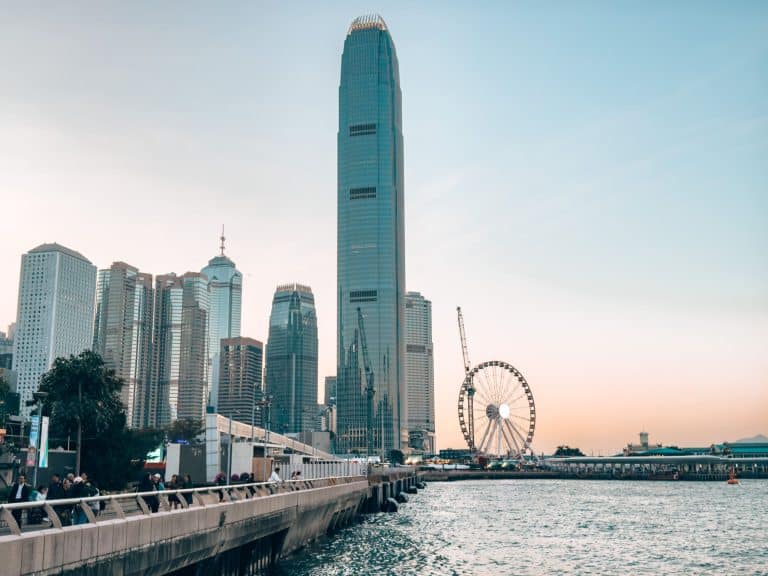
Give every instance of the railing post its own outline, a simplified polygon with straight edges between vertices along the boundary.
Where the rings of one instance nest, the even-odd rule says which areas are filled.
[[[9,528],[12,534],[17,535],[21,535],[21,530],[20,523],[17,523],[16,520],[11,511],[4,507],[0,508],[0,517],[5,521]]]

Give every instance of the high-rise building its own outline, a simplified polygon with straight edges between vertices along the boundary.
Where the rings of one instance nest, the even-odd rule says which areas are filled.
[[[394,43],[382,18],[377,15],[356,18],[349,27],[342,56],[339,98],[337,221],[337,299],[338,321],[337,363],[338,449],[342,451],[365,451],[367,447],[367,411],[357,312],[359,307],[364,317],[367,345],[374,375],[373,445],[378,453],[385,454],[407,442],[407,411],[404,366],[405,343],[404,322],[405,267],[404,262],[404,197],[402,121],[398,63]]]
[[[219,413],[238,421],[261,426],[261,410],[256,410],[256,402],[261,399],[262,389],[263,345],[260,341],[245,337],[239,337],[220,340],[220,375],[217,404]]]
[[[408,402],[409,447],[433,453],[435,447],[434,376],[431,303],[418,292],[407,292],[405,302],[406,350],[406,383]]]
[[[273,298],[266,355],[265,391],[272,396],[271,419],[272,430],[282,433],[299,433],[316,429],[317,413],[318,357],[317,321],[313,294],[310,287],[297,284],[278,285]]]
[[[122,262],[116,262],[108,269],[98,271],[93,348],[124,382],[121,398],[126,408],[127,425],[135,427],[147,427],[149,418],[147,408],[150,391],[152,343],[153,293],[152,275],[141,273],[135,267]]]
[[[178,395],[181,347],[183,287],[181,278],[172,273],[155,277],[155,297],[153,327],[152,380],[146,411],[149,427],[163,427],[178,417]]]
[[[192,419],[202,421],[205,416],[205,409],[208,396],[208,319],[209,303],[208,280],[206,276],[200,273],[188,272],[181,277],[183,287],[181,341],[178,394],[178,409],[177,418],[182,419]]]
[[[41,376],[49,369],[55,359],[81,353],[92,346],[96,268],[91,262],[78,252],[54,243],[40,245],[22,256],[16,327],[13,354],[13,369],[17,375],[17,391],[20,395],[21,412],[24,417],[28,417],[31,410],[27,403],[39,386]]]
[[[324,382],[324,402],[325,406],[335,405],[336,401],[337,389],[337,378],[334,376],[326,376]]]
[[[211,259],[206,267],[202,269],[202,273],[208,278],[209,284],[208,356],[208,377],[210,393],[207,402],[216,410],[218,395],[219,371],[220,363],[219,358],[221,340],[240,336],[241,324],[242,274],[237,270],[233,261],[224,255],[224,242],[225,238],[222,230],[220,254]]]
[[[0,368],[4,368],[9,370],[12,368],[13,348],[13,338],[5,333],[0,331]]]

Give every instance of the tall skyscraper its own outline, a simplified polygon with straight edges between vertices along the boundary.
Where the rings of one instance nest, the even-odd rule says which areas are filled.
[[[337,378],[334,376],[326,376],[324,382],[324,402],[325,406],[335,405],[336,401],[337,389]]]
[[[398,62],[393,41],[382,18],[377,15],[356,18],[349,27],[342,57],[339,101],[337,220],[337,287],[338,333],[337,351],[338,425],[337,446],[340,451],[367,451],[367,412],[365,396],[365,379],[359,339],[357,309],[361,309],[364,319],[368,350],[375,378],[373,445],[376,451],[386,455],[407,440],[407,399],[405,391],[404,356],[405,352],[404,321],[405,268],[404,263],[404,199],[402,122]]]
[[[204,420],[206,402],[208,395],[208,319],[209,303],[208,280],[206,276],[199,273],[187,272],[181,278],[183,287],[181,343],[178,394],[178,419]]]
[[[181,347],[183,287],[181,278],[172,273],[155,277],[155,295],[153,331],[152,383],[147,408],[147,419],[149,427],[163,427],[178,417],[178,395]]]
[[[219,413],[239,421],[261,426],[261,410],[255,410],[255,402],[261,399],[262,387],[263,345],[259,340],[243,337],[222,339],[220,346],[220,378],[217,401]]]
[[[405,302],[406,350],[406,384],[408,399],[408,415],[409,443],[411,447],[433,453],[435,448],[434,379],[431,302],[423,297],[419,292],[407,292]]]
[[[271,425],[275,431],[283,433],[296,433],[315,430],[317,417],[318,353],[317,324],[314,297],[310,287],[297,284],[278,285],[273,299],[266,355],[266,392],[272,396]]]
[[[154,298],[151,275],[141,273],[134,267],[122,262],[116,262],[108,269],[98,271],[93,349],[103,357],[107,366],[115,370],[117,376],[123,379],[122,400],[126,408],[127,423],[130,427],[148,427],[148,397],[150,393],[152,343],[152,325]]]
[[[93,322],[96,276],[96,267],[82,255],[75,251],[54,243],[38,246],[22,256],[16,327],[13,355],[13,369],[17,375],[17,391],[20,395],[22,416],[28,417],[32,408],[26,405],[39,386],[40,378],[50,367],[56,358],[77,354],[91,347],[93,338]]]
[[[240,336],[241,322],[242,274],[237,270],[233,261],[224,255],[224,234],[222,229],[220,254],[211,259],[206,267],[202,269],[202,273],[208,278],[209,286],[208,356],[208,376],[210,393],[207,402],[216,409],[217,405],[220,361],[219,357],[221,340]]]

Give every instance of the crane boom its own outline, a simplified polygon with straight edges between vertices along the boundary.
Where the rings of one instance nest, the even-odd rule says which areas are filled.
[[[465,374],[469,373],[471,366],[469,356],[467,343],[464,326],[463,315],[460,307],[457,307],[458,323],[459,327],[462,350],[465,372]]]
[[[357,308],[358,322],[358,326],[360,337],[360,342],[363,355],[364,367],[366,378],[366,390],[367,418],[366,427],[368,456],[373,455],[373,407],[374,385],[374,375],[369,356],[365,331],[363,315],[360,307]]]

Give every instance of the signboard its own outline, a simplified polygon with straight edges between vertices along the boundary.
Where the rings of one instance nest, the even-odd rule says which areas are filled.
[[[39,468],[48,468],[48,440],[49,418],[44,416],[42,420],[40,435],[39,464]]]
[[[31,421],[29,439],[29,444],[26,465],[28,467],[34,467],[36,463],[39,425],[38,420],[39,417],[36,415],[31,417]]]

